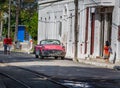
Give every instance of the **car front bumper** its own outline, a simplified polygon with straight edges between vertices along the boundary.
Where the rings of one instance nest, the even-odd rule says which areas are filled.
[[[64,51],[58,50],[45,50],[41,52],[42,57],[43,56],[50,57],[48,56],[53,57],[57,56],[64,57],[66,53]]]

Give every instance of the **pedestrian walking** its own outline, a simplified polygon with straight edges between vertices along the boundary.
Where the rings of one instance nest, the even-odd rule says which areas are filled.
[[[34,40],[30,39],[28,45],[28,54],[30,54],[31,49],[32,51],[33,45],[33,41]]]
[[[109,62],[110,53],[112,53],[112,49],[110,45],[109,41],[106,41],[104,47],[104,52],[103,50],[104,59],[107,61],[105,62]]]
[[[12,43],[12,38],[10,37],[8,37],[8,44],[7,51],[9,55],[11,53]]]
[[[8,54],[7,53],[8,41],[8,36],[7,34],[3,41],[4,53],[4,54]]]

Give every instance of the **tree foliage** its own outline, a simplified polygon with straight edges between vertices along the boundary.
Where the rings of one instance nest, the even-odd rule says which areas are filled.
[[[21,12],[20,17],[20,21],[21,25],[25,25],[26,26],[26,30],[27,30],[34,40],[37,40],[37,33],[38,19],[38,13],[37,12],[31,13],[31,10],[30,12],[25,10],[24,10],[22,11]]]
[[[26,26],[26,30],[28,31],[32,38],[36,40],[37,38],[37,31],[38,17],[37,10],[36,12],[37,7],[37,3],[35,2],[27,2],[24,0],[20,0],[23,1],[20,6],[22,7],[20,7],[21,9],[20,8],[19,22],[18,21],[19,25],[24,25]],[[14,38],[15,29],[16,21],[15,23],[16,16],[16,12],[17,4],[16,0],[12,0],[11,7],[11,26],[10,30],[11,29],[10,31],[12,31],[11,34]],[[8,15],[9,0],[0,0],[0,13],[2,12],[6,12]],[[7,21],[5,24],[4,22],[4,26],[5,30],[4,28],[3,32],[5,36],[7,33],[8,26],[7,22],[8,23]],[[1,19],[1,14],[0,17]]]
[[[1,22],[4,22],[4,25],[2,29],[3,30],[3,33],[0,34],[7,34],[7,30],[6,29],[7,29],[7,25],[6,24],[7,22],[6,21],[5,13],[7,14],[8,13],[8,3],[7,3],[7,0],[0,0],[0,28],[1,28],[2,25],[3,25],[3,24],[1,25]],[[1,29],[0,29],[1,30]],[[1,37],[1,36],[0,37]]]
[[[37,31],[38,27],[37,29],[38,25],[38,16],[37,12],[35,13],[34,13],[28,25],[26,24],[27,29],[28,27],[28,31],[35,40],[37,39]]]
[[[28,1],[30,2],[24,2],[27,0],[23,0],[21,7],[19,19],[19,24],[21,25],[25,25],[27,31],[31,36],[34,40],[37,40],[37,32],[38,20],[37,7],[37,3],[33,0],[32,2]]]

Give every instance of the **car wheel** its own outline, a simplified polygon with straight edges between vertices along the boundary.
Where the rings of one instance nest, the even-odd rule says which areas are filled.
[[[39,56],[37,55],[34,56],[37,58],[39,58]]]
[[[41,60],[41,52],[39,50],[39,57]]]
[[[65,57],[61,57],[61,58],[63,61]]]
[[[44,59],[44,57],[40,55],[40,59]]]
[[[41,53],[40,51],[40,56],[39,54],[40,59],[44,59],[44,58]]]
[[[38,58],[39,58],[39,51],[35,51],[35,57]]]
[[[58,59],[57,55],[55,58],[56,59]]]

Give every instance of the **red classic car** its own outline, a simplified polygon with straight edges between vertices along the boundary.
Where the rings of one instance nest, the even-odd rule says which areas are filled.
[[[65,53],[65,48],[61,43],[59,40],[53,39],[44,39],[46,40],[41,40],[39,45],[37,45],[34,47],[35,53],[35,57],[37,58],[41,57],[39,58],[50,57],[55,57],[56,60],[58,57],[61,57],[61,59],[64,59],[66,52]]]

